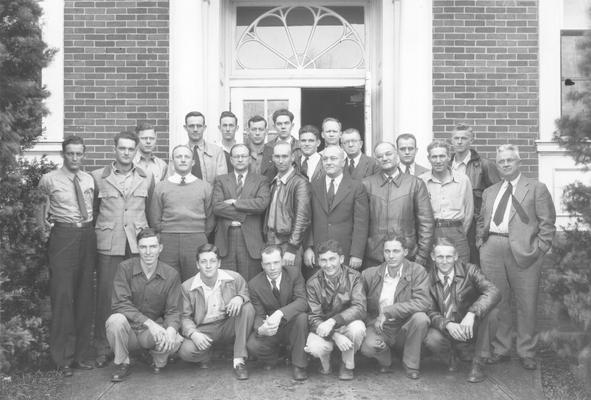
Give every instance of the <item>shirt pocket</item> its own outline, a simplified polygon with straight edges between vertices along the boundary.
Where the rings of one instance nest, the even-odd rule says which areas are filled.
[[[140,187],[135,190],[133,194],[134,197],[141,197],[145,198],[149,195],[148,194],[147,188],[143,187]]]
[[[97,250],[110,251],[112,246],[113,232],[115,225],[114,221],[97,221],[95,230],[97,239]]]

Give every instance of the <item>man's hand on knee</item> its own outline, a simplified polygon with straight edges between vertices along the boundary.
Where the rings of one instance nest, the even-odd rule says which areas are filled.
[[[144,322],[144,324],[148,329],[153,338],[153,339],[156,344],[157,349],[163,341],[166,335],[166,330],[160,325],[153,321],[149,319]]]
[[[342,352],[348,351],[353,349],[353,342],[348,338],[344,335],[337,332],[335,332],[332,337],[337,347]]]
[[[226,312],[228,316],[233,317],[237,316],[240,312],[242,306],[244,302],[244,299],[240,296],[236,296],[231,299],[226,307]]]
[[[210,348],[212,344],[212,339],[208,336],[200,332],[196,331],[191,335],[191,337],[190,338],[197,348],[198,350],[203,351],[204,351]]]

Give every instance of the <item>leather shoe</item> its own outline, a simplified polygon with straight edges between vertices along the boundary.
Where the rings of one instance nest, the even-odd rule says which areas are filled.
[[[482,362],[479,360],[474,360],[472,364],[472,366],[468,376],[467,381],[471,383],[478,383],[483,381],[486,379],[486,375],[484,373],[482,369]]]
[[[126,377],[130,374],[130,366],[131,365],[122,363],[123,364],[115,365],[115,372],[112,374],[111,379],[112,382],[120,382],[124,381]]]
[[[417,369],[410,368],[405,365],[403,365],[404,367],[406,377],[410,379],[415,380],[420,378],[420,371]]]
[[[493,354],[491,357],[486,359],[486,364],[496,364],[498,363],[510,361],[511,359],[510,355]]]
[[[386,366],[380,365],[379,368],[379,373],[381,374],[385,374],[392,373],[393,371],[391,367],[392,366]]]
[[[458,357],[456,353],[452,351],[450,355],[449,363],[448,367],[448,371],[451,372],[456,372],[458,369]]]
[[[329,366],[326,370],[321,364],[319,371],[321,375],[328,375],[332,373],[332,368]]]
[[[354,376],[354,369],[348,369],[344,363],[341,363],[339,371],[338,378],[340,380],[346,381],[353,380]]]
[[[156,374],[160,374],[163,367],[159,367],[154,363],[152,363],[150,367],[152,372],[152,373]]]
[[[203,369],[209,369],[211,368],[211,364],[210,361],[204,361],[200,362],[200,368]]]
[[[92,364],[81,361],[76,361],[71,364],[71,368],[83,370],[90,370],[94,369],[94,366]]]
[[[61,366],[63,367],[58,367],[58,369],[64,377],[71,377],[73,376],[73,372],[71,367],[69,366]]]
[[[524,357],[526,358],[521,358],[520,361],[523,368],[527,370],[536,370],[537,368],[537,363],[535,359],[528,357]]]
[[[100,355],[95,359],[96,367],[99,368],[103,368],[107,366],[109,362],[108,357],[105,355]]]
[[[307,371],[305,368],[297,367],[298,366],[293,366],[293,379],[297,381],[302,381],[307,379],[308,378]]]
[[[244,363],[240,363],[233,368],[234,372],[235,375],[238,380],[247,380],[249,376],[248,375],[248,371],[245,364]]]

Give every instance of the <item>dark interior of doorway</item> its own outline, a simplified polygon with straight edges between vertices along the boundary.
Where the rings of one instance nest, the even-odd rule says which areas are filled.
[[[362,139],[364,138],[364,103],[365,95],[363,87],[342,87],[338,88],[302,88],[301,97],[301,126],[311,124],[321,129],[321,125],[324,118],[329,117],[334,117],[340,120],[342,125],[342,129],[355,128],[360,131]],[[323,147],[324,143],[320,146]]]

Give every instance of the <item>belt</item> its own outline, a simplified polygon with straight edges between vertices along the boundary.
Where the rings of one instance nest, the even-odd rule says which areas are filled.
[[[445,227],[462,226],[464,221],[460,220],[440,219],[439,219],[435,219],[435,226],[438,227]]]
[[[61,222],[55,222],[53,223],[55,227],[72,228],[85,228],[92,227],[92,223],[93,222],[90,221],[86,222],[69,223]]]
[[[507,237],[508,239],[509,235],[508,233],[491,232],[489,232],[489,236],[496,236]]]

